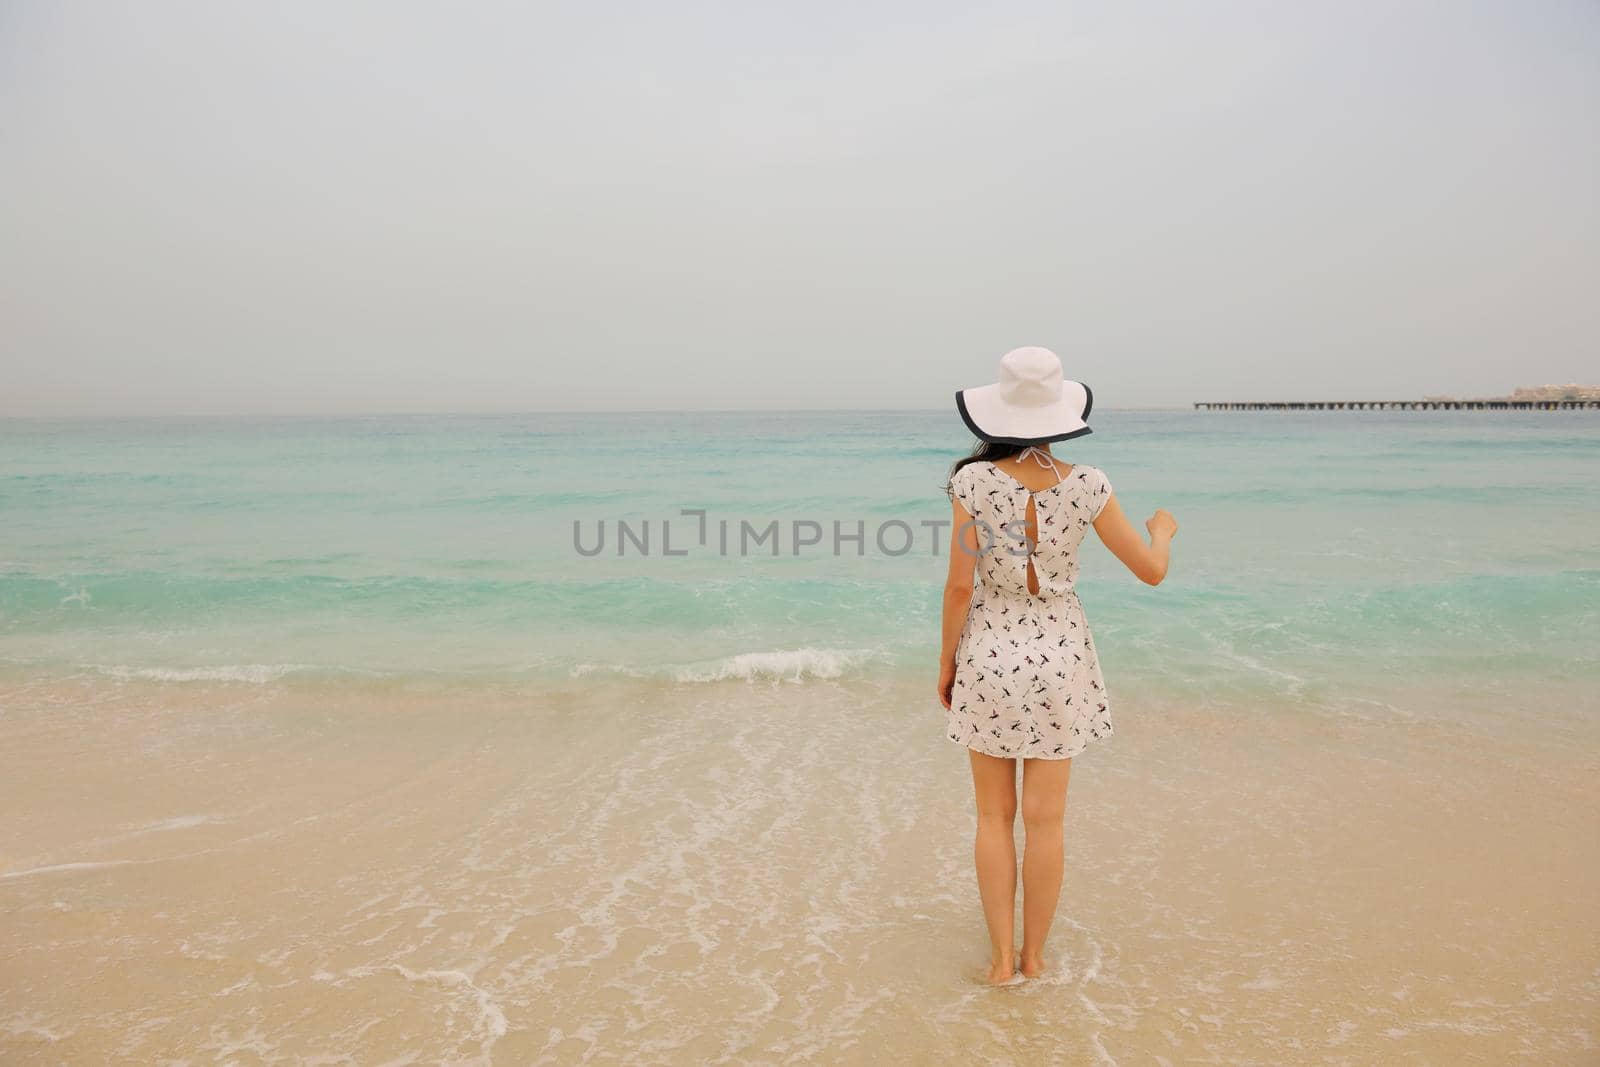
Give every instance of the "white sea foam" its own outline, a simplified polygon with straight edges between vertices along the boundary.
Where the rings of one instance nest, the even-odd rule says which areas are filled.
[[[291,664],[241,664],[188,668],[132,667],[121,665],[85,665],[89,669],[115,678],[175,682],[193,682],[197,681],[230,682],[264,685],[280,679],[292,673],[316,669],[307,665]]]
[[[186,829],[213,822],[221,821],[218,817],[206,814],[179,816],[155,822],[140,828],[139,832],[160,832]]]
[[[8,880],[44,874],[73,871],[94,870],[143,862],[139,860],[109,860],[105,861],[87,861],[64,863],[6,872],[0,872],[0,880]]]
[[[801,682],[807,679],[836,679],[854,669],[873,662],[891,662],[891,657],[879,650],[857,649],[833,649],[805,647],[796,649],[741,653],[726,657],[690,663],[647,668],[589,663],[578,664],[570,670],[571,677],[581,677],[598,673],[644,678],[661,678],[683,683],[697,683],[736,680],[752,681],[763,680]]]
[[[716,681],[731,679],[755,680],[761,678],[772,678],[799,681],[808,676],[823,679],[837,678],[849,670],[881,657],[876,653],[865,650],[841,650],[810,648],[801,649],[745,653],[702,664],[685,666],[674,671],[675,680],[689,682]]]

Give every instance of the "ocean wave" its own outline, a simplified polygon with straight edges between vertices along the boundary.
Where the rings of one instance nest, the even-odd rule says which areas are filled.
[[[656,665],[583,663],[564,669],[569,678],[604,676],[686,684],[728,681],[769,681],[798,682],[836,679],[872,664],[894,666],[896,658],[883,649],[839,649],[804,647],[794,649],[739,653],[714,659]],[[122,664],[78,663],[76,669],[122,681],[145,681],[167,683],[217,683],[265,686],[297,676],[307,678],[349,676],[377,679],[403,680],[407,678],[462,679],[522,678],[543,673],[548,667],[489,666],[475,669],[421,668],[377,670],[290,663],[235,664],[199,666],[134,666]]]
[[[84,664],[81,668],[122,680],[139,680],[169,682],[216,682],[266,685],[295,673],[316,671],[321,668],[297,664],[250,664],[179,668]]]
[[[825,680],[839,678],[849,672],[872,663],[892,663],[892,657],[880,650],[801,647],[796,649],[740,653],[721,658],[690,663],[641,668],[625,665],[583,663],[572,667],[571,677],[580,677],[598,673],[643,678],[654,678],[689,684],[735,680],[752,681],[764,680],[798,682],[813,679]]]
[[[635,632],[682,625],[713,630],[742,615],[767,619],[769,608],[781,609],[784,625],[836,626],[840,613],[904,619],[932,602],[928,582],[908,582],[893,572],[873,579],[776,575],[817,561],[761,558],[773,568],[711,575],[702,570],[683,577],[664,568],[658,576],[646,575],[496,576],[483,564],[465,576],[172,573],[152,570],[48,575],[0,572],[0,631],[37,633],[78,631],[85,626],[149,628],[271,623],[283,625],[334,619],[346,626],[353,617],[388,625],[425,623],[431,628],[469,627],[475,624],[541,629],[556,619],[564,629],[595,627],[595,633],[614,633],[620,624]],[[885,559],[904,568],[916,562],[906,559]]]

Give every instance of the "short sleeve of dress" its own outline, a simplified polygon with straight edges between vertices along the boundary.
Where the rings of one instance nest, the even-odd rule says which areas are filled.
[[[1097,520],[1113,492],[1109,478],[1100,468],[1094,468],[1093,476],[1090,480],[1090,489],[1092,502],[1091,509],[1091,521]]]
[[[976,516],[976,477],[975,464],[967,464],[957,471],[950,482],[953,497],[964,507],[969,514]]]

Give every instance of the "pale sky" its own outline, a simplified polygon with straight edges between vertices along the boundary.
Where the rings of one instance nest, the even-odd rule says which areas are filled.
[[[1518,385],[1600,380],[1600,8],[1592,1],[1021,3],[380,3],[10,0],[0,8],[0,415],[722,408],[948,408],[954,389],[991,381],[1001,353],[1024,343],[1051,346],[1106,408],[1224,399],[1401,398],[1436,393],[1501,394]]]

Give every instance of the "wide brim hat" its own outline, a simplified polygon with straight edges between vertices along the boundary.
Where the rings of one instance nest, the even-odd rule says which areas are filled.
[[[967,427],[981,440],[999,444],[1034,445],[1078,437],[1092,432],[1086,421],[1092,408],[1093,394],[1086,383],[1064,378],[1060,359],[1048,349],[1032,346],[1013,349],[1001,358],[998,382],[956,391],[956,406]]]

